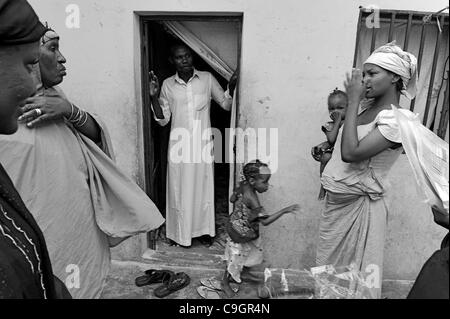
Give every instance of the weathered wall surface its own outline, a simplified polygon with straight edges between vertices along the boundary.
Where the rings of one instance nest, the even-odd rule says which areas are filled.
[[[101,115],[110,129],[119,165],[142,186],[143,155],[142,140],[139,40],[135,11],[158,12],[244,12],[244,21],[242,38],[240,127],[273,127],[279,129],[279,169],[270,182],[275,186],[261,199],[269,212],[298,201],[305,212],[296,216],[287,216],[263,231],[267,260],[274,266],[297,268],[306,268],[314,265],[319,219],[323,203],[316,201],[319,188],[318,165],[310,156],[310,147],[324,139],[319,127],[327,118],[326,99],[329,92],[337,86],[342,87],[345,73],[351,68],[356,35],[356,25],[359,5],[369,5],[373,2],[351,0],[302,2],[294,0],[277,1],[273,0],[200,0],[196,1],[180,0],[136,0],[122,1],[100,0],[30,0],[43,21],[48,21],[61,35],[61,47],[68,60],[68,75],[62,87],[73,102]],[[412,177],[405,156],[395,166],[392,181],[391,209],[386,246],[385,271],[386,278],[403,279],[414,279],[426,258],[437,248],[444,233],[433,221],[429,209],[418,201]],[[425,11],[436,11],[449,4],[443,0],[407,0],[391,1],[384,0],[376,2],[380,8]],[[71,3],[78,3],[81,11],[81,29],[67,29],[65,25],[65,7]],[[114,251],[114,258],[128,258],[139,255],[142,247],[141,237],[129,241]]]

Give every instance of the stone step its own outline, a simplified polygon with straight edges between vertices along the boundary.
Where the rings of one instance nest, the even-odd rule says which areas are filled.
[[[219,269],[223,269],[225,265],[223,259],[223,255],[217,254],[209,254],[193,252],[169,251],[157,250],[153,250],[147,249],[144,253],[142,257],[142,262],[147,263],[147,262],[156,265],[160,265],[178,267],[191,267],[196,268]]]

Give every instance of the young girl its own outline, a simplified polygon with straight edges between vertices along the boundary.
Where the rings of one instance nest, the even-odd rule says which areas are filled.
[[[346,93],[337,88],[328,95],[328,108],[330,117],[332,121],[327,122],[326,124],[322,126],[322,131],[326,134],[327,141],[324,142],[312,148],[312,155],[314,159],[320,162],[320,177],[326,165],[331,158],[335,143],[340,129],[343,124],[348,103],[348,99]],[[325,189],[321,186],[319,195],[319,199],[323,199],[325,195]]]
[[[229,236],[225,250],[225,255],[227,262],[225,273],[223,279],[222,287],[227,296],[230,297],[234,294],[229,285],[230,275],[234,281],[241,284],[241,273],[243,274],[242,279],[255,280],[260,280],[248,273],[248,267],[256,266],[262,263],[263,259],[263,252],[261,246],[259,234],[259,223],[266,226],[272,223],[285,214],[297,211],[300,206],[294,205],[285,208],[269,216],[260,204],[257,193],[263,193],[267,191],[269,186],[268,182],[271,176],[271,171],[266,164],[256,160],[245,165],[243,171],[244,179],[229,200],[234,204],[234,210],[227,225],[227,231]]]

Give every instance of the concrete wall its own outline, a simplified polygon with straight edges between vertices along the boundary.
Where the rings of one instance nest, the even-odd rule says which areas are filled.
[[[142,185],[143,156],[142,139],[139,45],[137,22],[134,11],[161,12],[244,12],[244,20],[242,40],[241,99],[240,127],[279,127],[279,169],[272,179],[273,189],[261,199],[269,212],[298,201],[304,210],[304,214],[284,218],[263,232],[267,260],[274,266],[297,268],[307,268],[314,265],[318,226],[322,203],[316,200],[319,188],[318,165],[310,156],[310,147],[324,139],[319,127],[327,119],[326,98],[329,92],[337,86],[342,87],[345,72],[351,69],[359,5],[370,5],[373,1],[353,0],[300,2],[296,0],[277,1],[273,0],[196,0],[134,0],[122,1],[100,0],[30,0],[43,21],[47,20],[62,36],[61,47],[68,60],[68,76],[62,87],[75,103],[100,114],[110,128],[119,166]],[[414,279],[424,261],[437,248],[444,233],[432,220],[431,211],[418,201],[407,159],[403,157],[395,166],[393,176],[392,208],[387,238],[385,272],[386,278]],[[381,8],[426,11],[436,11],[448,5],[445,0],[407,0],[389,1],[384,0],[376,2]],[[81,29],[67,29],[65,25],[65,7],[71,3],[78,3],[81,10]],[[142,244],[138,238],[130,241],[115,251],[115,258],[138,257]]]

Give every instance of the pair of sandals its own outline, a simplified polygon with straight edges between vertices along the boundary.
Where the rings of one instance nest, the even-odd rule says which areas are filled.
[[[137,277],[135,281],[136,286],[141,287],[148,285],[159,283],[163,284],[154,290],[154,295],[159,298],[163,298],[173,293],[174,292],[182,289],[189,285],[190,281],[190,277],[186,274],[182,272],[178,273],[175,273],[169,270],[162,270],[150,269],[145,271],[145,275]]]
[[[226,297],[225,293],[223,291],[222,287],[222,283],[218,280],[212,277],[210,278],[203,278],[200,280],[201,286],[197,287],[197,291],[200,296],[205,299],[222,299]],[[235,294],[239,291],[239,286],[238,284],[230,283],[230,287]]]

